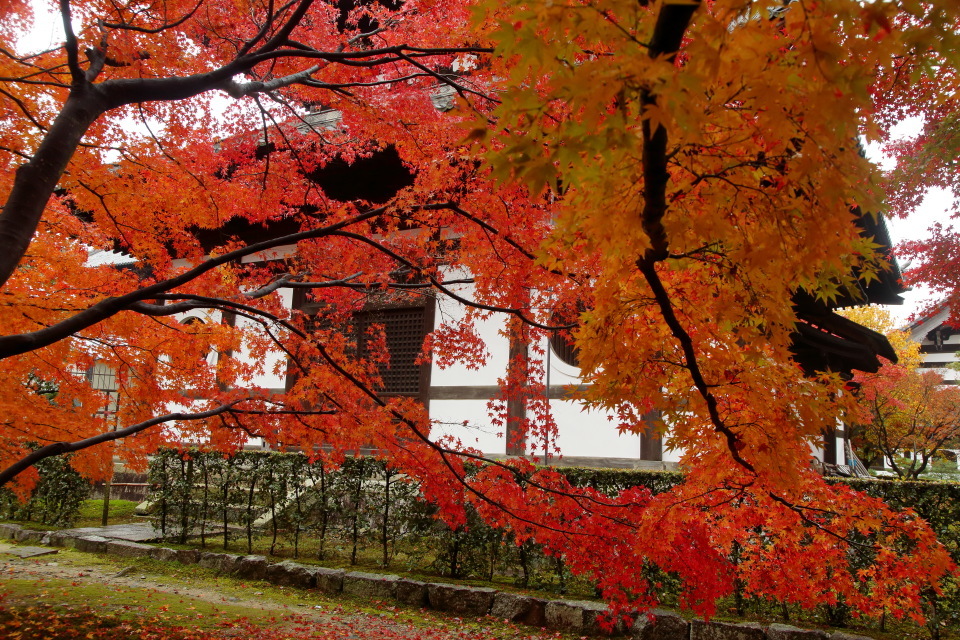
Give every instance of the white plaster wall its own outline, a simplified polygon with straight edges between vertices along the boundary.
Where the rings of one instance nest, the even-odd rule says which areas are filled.
[[[811,442],[809,445],[811,456],[817,460],[822,463],[824,462],[824,448],[818,445]]]
[[[476,322],[477,332],[486,345],[487,358],[485,364],[478,369],[471,369],[462,364],[454,364],[446,368],[440,368],[435,361],[431,366],[431,386],[481,386],[496,385],[499,378],[505,375],[509,359],[509,340],[499,332],[505,327],[505,319],[502,314],[493,314],[489,318]],[[457,301],[441,295],[438,299],[434,322],[434,330],[444,324],[454,325],[466,316],[466,307]],[[450,289],[462,297],[473,300],[474,286],[469,284],[451,286]],[[463,276],[451,270],[444,275],[448,279],[459,278]]]
[[[923,355],[925,364],[932,365],[943,365],[934,367],[931,369],[935,371],[947,382],[954,382],[960,379],[960,372],[953,369],[946,368],[947,365],[958,361],[958,353],[931,352]],[[943,343],[946,348],[956,348],[960,343],[960,335],[953,335]],[[922,344],[931,344],[928,340]]]
[[[619,434],[616,428],[616,423],[609,420],[609,414],[598,411],[587,411],[580,403],[564,400],[550,400],[550,406],[558,426],[557,446],[561,454],[567,456],[634,458],[640,458],[640,436],[633,434]]]
[[[563,456],[640,458],[640,436],[632,434],[620,434],[607,412],[589,411],[575,401],[555,399],[549,402],[559,429],[556,447]],[[489,454],[505,454],[506,442],[503,427],[492,425],[487,408],[488,400],[444,400],[433,399],[430,403],[433,437],[448,435],[459,439],[463,446],[475,448]],[[509,340],[500,333],[507,319],[501,314],[495,314],[476,323],[477,332],[485,343],[488,356],[485,364],[474,371],[459,363],[441,369],[435,361],[431,365],[431,386],[494,386],[506,372],[509,356]],[[579,369],[559,360],[545,341],[541,346],[547,349],[545,365],[548,373],[543,381],[552,387],[581,384]],[[268,389],[283,389],[285,385],[286,356],[279,350],[275,350],[264,365],[262,372],[251,381],[254,385]],[[437,300],[434,329],[445,323],[454,323],[464,317],[466,309],[461,303],[441,295]],[[459,295],[472,300],[475,288],[470,284],[450,286]],[[262,332],[258,324],[238,316],[236,326]],[[293,294],[291,289],[281,289],[279,293],[288,309],[292,306]],[[682,452],[665,450],[662,457],[666,461],[678,461]],[[247,350],[242,349],[232,355],[242,361],[250,362]],[[447,279],[464,278],[464,274],[450,270],[444,274]],[[220,322],[220,314],[215,312],[203,319],[208,322]],[[287,251],[285,247],[267,257],[279,258]]]
[[[547,373],[547,378],[544,382],[552,387],[560,385],[579,385],[581,382],[580,369],[564,362],[558,357],[549,345],[549,341],[544,340],[540,345],[545,351],[544,359],[545,369]]]
[[[661,459],[665,462],[680,462],[684,453],[684,451],[680,449],[672,449],[666,448],[666,444],[664,444],[664,448]]]
[[[587,411],[575,401],[565,400],[550,400],[560,434],[559,441],[563,455],[632,458],[640,459],[640,436],[633,434],[619,434],[612,412],[594,411]],[[581,384],[580,369],[561,361],[552,350],[548,348],[546,362],[550,387]],[[667,449],[665,442],[661,461],[679,462],[683,454],[682,450]],[[543,345],[547,349],[549,345],[546,340]]]
[[[265,389],[284,390],[286,383],[286,354],[278,349],[274,349],[268,355],[263,365],[262,371],[251,380],[251,384]],[[255,333],[262,333],[263,329],[261,325],[248,319],[238,316],[236,322],[237,327],[243,328]],[[293,300],[293,290],[285,288],[277,292],[286,308],[291,308]],[[242,349],[232,355],[243,363],[252,363],[247,350]]]
[[[267,389],[284,390],[286,382],[286,355],[279,349],[274,349],[267,357],[260,372],[248,382],[252,385]],[[283,245],[270,250],[242,258],[241,263],[250,263],[268,260],[280,260],[295,253],[296,247],[292,245]],[[182,321],[191,316],[198,317],[208,323],[219,323],[223,320],[221,312],[215,311],[196,311],[178,315],[178,320]],[[263,329],[260,324],[238,315],[235,326],[257,333],[262,333]],[[281,288],[277,292],[287,309],[292,308],[293,289]],[[230,355],[241,362],[253,365],[248,349],[241,348]],[[194,262],[184,259],[177,259],[172,263],[175,268],[186,269],[192,267]],[[216,353],[211,353],[208,357],[208,362],[215,364]]]
[[[463,446],[474,448],[489,454],[504,454],[506,450],[506,439],[502,427],[496,427],[491,424],[487,411],[487,400],[430,400],[430,414],[433,421],[431,428],[431,438],[436,439],[443,436],[451,436],[459,440]]]

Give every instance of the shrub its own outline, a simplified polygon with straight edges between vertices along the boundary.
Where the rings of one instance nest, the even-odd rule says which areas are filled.
[[[40,478],[26,502],[21,502],[7,489],[0,490],[0,514],[7,519],[35,522],[50,526],[64,527],[69,526],[78,518],[81,506],[90,493],[90,484],[75,470],[69,465],[69,456],[56,456],[41,460],[35,466]]]

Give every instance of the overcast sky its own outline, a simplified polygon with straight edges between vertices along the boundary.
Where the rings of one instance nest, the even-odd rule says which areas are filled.
[[[952,223],[950,215],[954,211],[952,196],[944,189],[937,188],[928,190],[920,207],[905,219],[887,219],[887,225],[894,244],[905,241],[923,239],[929,236],[929,228],[938,221],[946,227]],[[905,324],[911,315],[921,310],[925,304],[935,300],[928,288],[919,287],[904,294],[905,304],[901,306],[892,306],[886,307]],[[922,119],[914,118],[900,124],[891,132],[892,138],[907,137],[917,134],[922,126]],[[877,145],[867,145],[867,156],[885,168],[893,167],[891,158],[883,158]],[[901,259],[900,264],[902,269],[907,267],[907,263]]]

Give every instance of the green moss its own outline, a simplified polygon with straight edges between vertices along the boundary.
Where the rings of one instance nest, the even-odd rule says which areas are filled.
[[[119,524],[138,520],[135,515],[135,510],[138,503],[133,501],[112,499],[109,503],[109,524]],[[103,504],[103,499],[88,499],[83,502],[80,509],[78,523],[84,521],[95,521],[94,525],[82,524],[77,526],[95,526],[100,524],[102,516]]]
[[[12,608],[51,605],[58,610],[67,611],[95,602],[99,614],[113,616],[123,620],[135,620],[145,617],[161,617],[170,624],[183,624],[188,622],[193,628],[214,629],[221,623],[245,617],[255,620],[276,618],[277,611],[252,609],[227,603],[215,605],[207,601],[185,595],[175,594],[149,588],[112,586],[59,579],[45,579],[35,580],[14,578],[3,582],[2,586],[5,593],[5,607]]]

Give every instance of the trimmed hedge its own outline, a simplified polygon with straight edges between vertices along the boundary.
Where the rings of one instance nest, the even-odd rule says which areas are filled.
[[[510,576],[520,585],[567,593],[573,580],[561,559],[546,556],[536,544],[516,545],[509,534],[490,527],[468,506],[466,524],[453,530],[435,516],[435,507],[421,499],[418,485],[380,460],[367,457],[348,458],[337,468],[322,460],[310,461],[305,455],[247,450],[228,457],[218,452],[165,450],[159,451],[151,460],[149,473],[156,518],[163,533],[182,543],[196,537],[204,548],[215,536],[225,549],[253,551],[254,537],[268,536],[272,555],[279,546],[292,547],[294,557],[300,557],[303,538],[312,540],[318,559],[326,558],[333,543],[351,564],[357,564],[360,551],[376,549],[380,566],[390,566],[400,546],[408,557],[431,562],[428,568],[440,574],[456,578]],[[589,486],[611,495],[638,483],[661,493],[682,480],[682,474],[657,471],[559,468],[576,486]],[[592,586],[577,584],[581,591],[592,592]]]
[[[606,468],[602,469],[571,467],[558,467],[554,470],[564,475],[572,485],[579,487],[589,487],[608,495],[615,495],[626,489],[638,486],[646,487],[656,494],[668,491],[681,482],[684,476],[679,472],[660,471],[637,469],[614,469]]]
[[[321,460],[311,462],[305,455],[270,452],[243,452],[228,458],[217,452],[163,450],[152,459],[150,471],[160,528],[184,541],[188,535],[197,535],[205,547],[214,524],[225,548],[244,548],[250,554],[255,536],[269,536],[271,555],[279,545],[292,546],[294,558],[300,556],[302,539],[311,539],[321,560],[328,555],[332,545],[337,545],[342,559],[355,565],[362,550],[377,550],[381,567],[391,565],[399,547],[423,569],[423,558],[432,558],[432,569],[443,575],[463,578],[472,576],[489,580],[497,576],[511,576],[518,585],[565,593],[572,589],[571,578],[561,559],[545,555],[535,543],[515,544],[510,535],[489,527],[469,508],[467,524],[455,530],[434,517],[435,509],[420,498],[419,486],[378,459],[360,457],[346,459],[338,469]],[[930,523],[955,560],[960,564],[960,484],[833,478],[830,483],[843,483],[883,500],[896,509],[911,508]],[[555,468],[575,486],[589,486],[610,496],[632,486],[643,486],[658,494],[683,482],[682,473],[643,470],[569,468]],[[925,594],[934,638],[941,623],[960,623],[960,585],[948,580],[943,594]],[[826,617],[842,624],[847,612],[841,603],[825,612]],[[593,587],[577,582],[577,590],[588,593]],[[667,585],[671,577],[664,575],[656,579]],[[745,606],[741,598],[735,603],[738,610]]]

